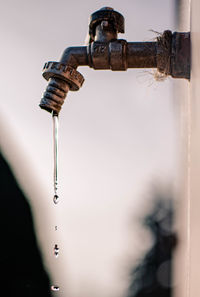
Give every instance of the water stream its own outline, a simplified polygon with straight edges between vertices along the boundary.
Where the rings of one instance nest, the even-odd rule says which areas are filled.
[[[55,205],[57,205],[59,201],[58,190],[58,116],[53,113],[52,112],[53,126],[53,152],[54,160],[53,179],[53,186],[54,190],[53,201]],[[57,258],[59,255],[59,249],[58,244],[55,244],[53,250],[54,256]],[[52,291],[59,291],[60,289],[60,287],[56,285],[52,285],[51,288]],[[58,229],[58,228],[57,224],[56,226],[54,226],[56,233]]]
[[[53,200],[56,205],[59,201],[58,190],[58,116],[53,114],[52,119],[53,117],[53,140],[54,158],[54,195]]]

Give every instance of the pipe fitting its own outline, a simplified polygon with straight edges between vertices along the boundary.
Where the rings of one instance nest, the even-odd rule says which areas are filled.
[[[190,62],[191,58],[190,47],[190,32],[181,32],[183,33],[175,32],[173,33],[167,29],[161,36],[157,38],[157,67],[158,71],[166,75],[170,75],[174,78],[183,78],[190,79]]]
[[[53,112],[55,114],[53,115],[58,115],[64,102],[66,96],[68,92],[70,87],[69,84],[64,81],[60,79],[55,77],[56,78],[51,78],[45,92],[44,92],[43,96],[39,105],[40,107],[41,108],[49,112]]]
[[[47,62],[49,63],[45,63],[43,70],[43,77],[48,81],[51,77],[57,78],[66,82],[69,86],[71,91],[77,91],[82,85],[84,81],[84,77],[74,68],[68,65],[63,64],[60,62]]]
[[[61,63],[55,62],[49,62],[45,64],[43,70],[43,76],[47,81],[50,79],[49,85],[48,85],[46,90],[40,103],[40,107],[50,112],[54,111],[54,115],[59,113],[64,102],[66,96],[69,90],[73,91],[77,91],[82,85],[84,81],[84,77],[74,68],[70,66]]]
[[[114,71],[127,70],[127,58],[126,60],[127,54],[126,55],[127,49],[127,42],[124,40],[113,40],[115,41],[107,42],[101,42],[95,41],[88,45],[88,66],[94,69],[110,69]]]
[[[84,66],[88,65],[87,48],[86,46],[83,46],[79,47],[69,47],[65,49],[62,56],[60,60],[60,63],[66,65],[73,67],[75,69],[79,66]]]

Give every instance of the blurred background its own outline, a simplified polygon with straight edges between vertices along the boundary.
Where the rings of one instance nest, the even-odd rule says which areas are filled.
[[[174,285],[172,278],[172,253],[177,241],[173,227],[174,209],[178,202],[176,198],[180,193],[182,159],[181,148],[183,120],[180,105],[180,98],[175,91],[185,87],[186,83],[167,78],[161,82],[155,80],[153,69],[132,69],[125,72],[97,71],[84,67],[77,69],[85,76],[85,83],[79,92],[69,93],[59,117],[59,182],[58,189],[60,201],[56,207],[53,202],[53,132],[51,115],[39,108],[38,104],[47,84],[41,75],[43,66],[46,61],[57,61],[66,47],[83,45],[88,29],[88,19],[90,14],[104,6],[111,6],[125,17],[125,34],[118,36],[129,41],[154,41],[158,34],[168,29],[174,31],[180,28],[180,1],[141,0],[107,1],[88,0],[82,1],[22,0],[14,1],[8,0],[0,3],[2,13],[0,21],[1,51],[1,92],[0,143],[2,154],[1,188],[3,233],[2,258],[2,267],[7,267],[4,283],[11,284],[4,296],[47,296],[72,297],[95,296],[107,297],[138,296],[171,296],[171,289]],[[152,278],[147,281],[146,274],[152,254],[154,258],[150,262]],[[55,258],[53,251],[55,243],[59,245],[59,257]],[[56,292],[49,291],[52,285],[58,285],[60,290]],[[139,293],[143,286],[149,287],[145,292]],[[187,23],[181,30],[188,30]]]

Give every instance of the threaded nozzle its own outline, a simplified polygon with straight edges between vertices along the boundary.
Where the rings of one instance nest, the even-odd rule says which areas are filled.
[[[44,93],[39,105],[40,107],[41,108],[49,112],[54,112],[54,114],[59,114],[60,111],[65,99],[70,87],[68,83],[66,81],[62,80],[59,78],[53,77],[55,78],[51,78],[45,92]]]

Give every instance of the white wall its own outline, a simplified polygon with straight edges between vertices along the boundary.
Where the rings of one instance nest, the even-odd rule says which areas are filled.
[[[123,296],[127,290],[129,269],[133,264],[133,259],[149,247],[149,240],[145,241],[133,228],[132,219],[145,204],[144,197],[148,197],[148,189],[152,183],[176,183],[179,154],[177,130],[176,104],[172,96],[172,80],[168,79],[162,83],[155,81],[152,72],[141,70],[130,70],[126,72],[95,71],[83,67],[79,69],[86,79],[84,86],[79,92],[69,94],[60,116],[59,192],[61,201],[56,209],[52,203],[53,188],[52,181],[52,123],[50,115],[38,108],[38,103],[47,84],[40,75],[44,62],[58,59],[65,47],[83,44],[88,27],[88,18],[91,13],[105,5],[112,6],[124,15],[126,22],[126,34],[120,37],[132,41],[151,41],[156,35],[149,30],[162,32],[166,29],[174,30],[174,1],[144,0],[81,1],[51,0],[21,0],[15,1],[7,0],[0,3],[1,15],[0,22],[1,52],[1,147],[13,168],[22,187],[27,194],[32,207],[39,242],[43,252],[46,266],[55,283],[60,284],[61,289],[57,296],[81,297],[86,296]],[[60,243],[60,258],[54,259],[52,252],[55,241]],[[55,235],[54,224],[59,226],[59,236]]]
[[[200,43],[200,22],[199,18],[200,10],[200,2],[196,0],[191,0],[191,23],[192,45],[192,72],[190,94],[191,94],[190,99],[190,161],[189,165],[190,185],[190,189],[189,193],[190,197],[190,206],[189,210],[190,214],[190,224],[188,227],[190,230],[189,236],[190,246],[190,297],[200,296],[199,271],[199,263],[200,237],[199,229],[200,223],[200,218],[199,214],[200,210],[200,201],[199,197],[200,193],[200,184],[199,180],[200,174],[200,102],[199,98],[200,90],[200,86],[199,82],[200,78],[200,55],[199,51]]]
[[[200,108],[199,100],[200,88],[200,56],[199,52],[200,44],[200,22],[199,18],[200,10],[200,2],[197,0],[186,1],[182,1],[181,8],[182,17],[181,18],[180,29],[182,31],[191,29],[192,55],[191,80],[189,84],[179,85],[179,89],[177,93],[180,100],[180,106],[182,121],[182,170],[183,174],[182,189],[180,196],[182,200],[178,217],[179,233],[179,245],[176,254],[175,276],[176,276],[177,287],[175,293],[175,297],[195,297],[200,295],[199,272],[199,261],[200,239],[199,227],[200,223],[200,218],[199,214],[200,210],[200,201],[199,197],[200,191],[200,185],[199,181],[200,171]]]
[[[190,214],[189,210],[190,206],[190,196],[189,192],[190,186],[190,146],[191,114],[190,90],[191,83],[185,80],[175,80],[174,87],[174,99],[177,104],[177,118],[179,122],[179,131],[178,136],[180,143],[180,159],[179,190],[177,194],[176,223],[176,227],[178,239],[178,244],[175,251],[174,272],[174,297],[189,297],[189,270],[190,262],[189,253],[190,245],[189,238],[190,230],[189,228]],[[190,32],[190,0],[184,0],[182,1],[177,1],[179,4],[176,12],[177,18],[177,31],[184,32]]]

